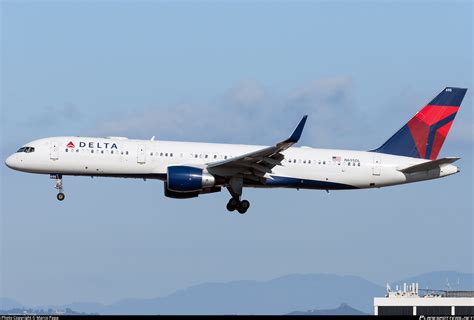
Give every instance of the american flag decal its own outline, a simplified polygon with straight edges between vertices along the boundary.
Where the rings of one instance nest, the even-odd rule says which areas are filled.
[[[336,162],[340,162],[341,161],[341,157],[339,156],[334,156],[333,155],[332,160]]]

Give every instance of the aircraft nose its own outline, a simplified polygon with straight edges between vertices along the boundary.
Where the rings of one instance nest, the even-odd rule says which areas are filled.
[[[15,160],[13,155],[10,155],[5,161],[6,166],[12,169],[15,169]]]

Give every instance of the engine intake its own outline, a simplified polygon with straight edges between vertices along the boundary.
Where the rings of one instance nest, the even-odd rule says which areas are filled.
[[[189,166],[169,166],[167,170],[167,188],[172,191],[177,192],[193,192],[200,191],[205,188],[209,188],[215,186],[215,178],[210,174],[204,171],[203,169]]]

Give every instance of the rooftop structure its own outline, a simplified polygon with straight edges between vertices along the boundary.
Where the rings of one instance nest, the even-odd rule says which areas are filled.
[[[394,292],[388,284],[386,297],[374,297],[374,315],[429,315],[474,316],[474,291],[456,291],[420,289],[418,283],[413,283],[408,285],[405,283],[401,289],[397,286]]]

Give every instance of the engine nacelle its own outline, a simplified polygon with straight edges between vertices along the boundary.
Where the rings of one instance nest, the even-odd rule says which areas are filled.
[[[199,196],[199,192],[178,192],[172,191],[167,188],[167,184],[165,181],[164,186],[164,195],[169,198],[178,199],[187,199],[194,198]]]
[[[215,183],[215,177],[208,173],[203,171],[203,169],[189,166],[169,166],[167,170],[167,187],[170,191],[186,193],[189,192],[198,192],[206,188],[214,187]]]
[[[214,193],[219,192],[221,191],[221,187],[213,186],[215,187],[205,188],[200,191],[192,192],[177,192],[169,190],[166,182],[164,182],[164,195],[169,198],[178,199],[186,199],[195,198],[202,194]]]

